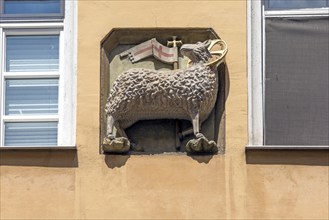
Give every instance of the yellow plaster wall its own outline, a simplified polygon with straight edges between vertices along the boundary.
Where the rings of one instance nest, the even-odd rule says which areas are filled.
[[[247,143],[247,105],[246,28],[246,2],[242,0],[192,1],[122,1],[80,0],[78,5],[78,68],[77,155],[77,167],[68,167],[50,166],[53,154],[49,153],[39,165],[30,165],[14,164],[1,166],[0,197],[0,219],[117,219],[122,218],[135,219],[266,219],[271,218],[302,219],[325,219],[329,218],[328,166],[269,165],[246,165],[244,148]],[[183,155],[125,156],[105,156],[99,154],[99,125],[100,63],[100,41],[113,27],[211,27],[228,43],[229,51],[227,58],[230,75],[230,86],[229,97],[226,103],[227,141],[226,154],[209,157],[190,157]]]

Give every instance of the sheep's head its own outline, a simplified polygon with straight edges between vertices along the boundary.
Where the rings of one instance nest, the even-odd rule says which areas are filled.
[[[181,48],[180,50],[181,54],[189,58],[192,62],[193,63],[205,63],[209,60],[208,59],[212,57],[210,53],[207,49],[211,42],[211,40],[208,40],[204,42],[199,42],[195,44],[184,44]]]

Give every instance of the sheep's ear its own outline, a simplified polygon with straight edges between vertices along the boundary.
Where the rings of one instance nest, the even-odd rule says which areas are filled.
[[[207,49],[205,50],[208,57],[208,58],[212,58],[212,56],[209,50]],[[210,45],[206,46],[206,49],[208,46]]]
[[[203,44],[204,44],[207,49],[211,43],[211,40],[209,39],[203,42]]]

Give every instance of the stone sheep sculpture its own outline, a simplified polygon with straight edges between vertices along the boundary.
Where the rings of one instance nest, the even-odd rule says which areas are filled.
[[[218,148],[215,142],[206,140],[203,134],[200,133],[200,126],[208,117],[214,107],[217,98],[218,86],[218,81],[217,66],[206,65],[211,55],[208,48],[212,41],[208,40],[194,44],[184,44],[180,49],[181,54],[191,59],[189,68],[169,71],[161,71],[139,68],[134,68],[120,74],[114,83],[109,95],[105,109],[107,116],[107,136],[104,141],[103,146],[104,151],[109,152],[121,153],[129,151],[130,147],[130,143],[124,130],[140,120],[165,119],[180,119],[191,120],[195,137],[203,142],[203,146],[199,149],[193,149],[193,144],[186,147],[187,151],[194,152],[217,152]],[[114,125],[121,137],[115,138],[113,131]]]

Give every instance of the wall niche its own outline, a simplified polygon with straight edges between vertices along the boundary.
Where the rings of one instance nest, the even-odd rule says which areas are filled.
[[[167,46],[168,41],[172,41],[174,36],[184,44],[194,44],[198,42],[203,42],[207,40],[213,40],[220,39],[213,29],[209,28],[114,28],[107,34],[101,42],[100,57],[101,57],[100,64],[100,82],[101,88],[100,93],[100,153],[104,152],[102,146],[104,139],[107,135],[107,116],[105,111],[105,107],[109,94],[114,82],[121,73],[132,68],[141,68],[157,70],[171,70],[175,68],[172,64],[162,62],[152,56],[148,57],[137,62],[133,63],[126,57],[119,56],[120,54],[142,43],[154,38],[163,45]],[[140,120],[125,130],[129,140],[135,144],[127,153],[132,154],[149,154],[172,153],[186,153],[186,144],[194,137],[193,133],[180,139],[178,133],[192,127],[192,123],[186,120],[170,119],[157,119],[153,120]],[[225,149],[225,103],[228,93],[229,82],[227,64],[224,62],[217,66],[218,76],[218,90],[216,104],[207,120],[201,125],[201,132],[209,140],[213,140],[217,143],[218,153],[224,153]],[[181,69],[187,68],[188,58],[184,57],[178,52],[178,68]]]

